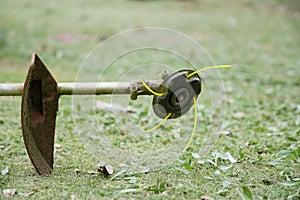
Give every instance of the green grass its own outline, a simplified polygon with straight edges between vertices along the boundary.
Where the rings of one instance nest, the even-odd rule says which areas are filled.
[[[20,119],[20,97],[0,97],[0,171],[9,168],[9,174],[0,175],[0,199],[5,198],[1,191],[10,188],[17,188],[16,199],[27,199],[26,195],[30,194],[31,199],[100,199],[140,199],[144,198],[157,199],[200,199],[204,195],[217,199],[247,199],[250,191],[254,199],[298,199],[300,195],[300,127],[300,97],[299,93],[300,81],[300,36],[300,5],[298,1],[249,1],[245,0],[237,1],[110,1],[82,1],[46,2],[28,1],[6,1],[1,3],[0,12],[0,82],[24,82],[32,51],[37,52],[58,81],[73,81],[80,66],[88,52],[98,44],[102,39],[128,29],[152,26],[174,29],[184,33],[193,38],[206,48],[216,64],[232,64],[232,69],[221,70],[227,93],[226,109],[227,114],[222,127],[230,135],[221,135],[215,142],[213,149],[205,149],[205,142],[200,140],[202,135],[209,134],[209,109],[210,103],[205,91],[200,98],[202,120],[199,121],[198,136],[194,143],[180,159],[158,170],[145,174],[116,173],[109,177],[105,177],[99,174],[93,175],[88,171],[96,171],[98,162],[84,146],[75,131],[70,97],[61,97],[58,115],[55,142],[63,147],[56,152],[54,174],[47,176],[40,176],[36,174],[26,153],[22,138]],[[137,54],[120,59],[116,66],[136,65],[144,63],[147,58]],[[104,116],[98,119],[105,122],[105,130],[108,136],[114,137],[117,132],[112,119]],[[168,60],[168,64],[180,66],[181,62],[161,54],[152,58],[159,61]],[[69,34],[75,37],[71,42],[60,42],[58,38],[63,34]],[[145,115],[131,114],[136,123],[145,123]],[[224,155],[227,151],[238,161],[234,164]],[[160,145],[155,141],[146,141],[144,145]],[[132,140],[126,138],[127,146]],[[132,143],[137,149],[139,144]],[[76,174],[74,169],[80,169]]]

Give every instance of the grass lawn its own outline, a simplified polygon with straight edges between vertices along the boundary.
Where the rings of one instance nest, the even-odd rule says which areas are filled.
[[[173,0],[157,1],[132,1],[128,0],[112,1],[49,1],[45,2],[34,0],[18,1],[1,1],[0,13],[0,83],[24,82],[32,52],[37,52],[58,81],[75,81],[77,73],[86,56],[99,42],[124,30],[147,27],[159,27],[171,29],[184,33],[195,40],[207,50],[215,63],[232,65],[231,69],[221,70],[226,92],[226,117],[222,118],[221,134],[216,139],[212,148],[205,149],[205,140],[201,140],[201,135],[211,135],[209,111],[210,103],[204,95],[199,97],[198,108],[199,114],[197,137],[185,154],[175,161],[149,173],[122,173],[117,171],[109,177],[90,171],[96,171],[99,162],[85,146],[76,132],[72,106],[72,97],[61,97],[57,121],[55,145],[56,150],[54,171],[52,175],[46,176],[37,175],[30,162],[23,143],[20,119],[20,97],[0,97],[0,199],[6,198],[2,191],[9,189],[16,189],[15,199],[64,199],[246,199],[300,199],[300,48],[300,3],[296,0],[285,1],[281,0],[251,1],[246,0],[206,1],[177,1]],[[105,124],[103,131],[119,143],[114,118],[100,112],[98,118],[99,123]],[[116,65],[123,66],[143,64],[147,58],[137,54],[122,58]],[[166,55],[162,55],[151,57],[159,63],[180,66],[182,61],[175,62]],[[130,118],[137,123],[148,122],[144,115],[130,114]],[[139,142],[127,136],[125,144],[131,147],[139,148]],[[146,140],[143,144],[155,147],[157,140]],[[106,74],[114,79],[116,71],[111,71]],[[159,136],[161,140],[168,141],[164,136]],[[129,131],[129,136],[136,134]]]

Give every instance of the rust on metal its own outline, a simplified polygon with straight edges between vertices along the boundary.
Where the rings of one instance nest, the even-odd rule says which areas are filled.
[[[58,108],[58,101],[59,97],[57,83],[38,56],[34,53],[33,53],[31,62],[26,79],[23,90],[21,110],[21,116],[23,137],[27,152],[36,170],[40,174],[48,174],[52,172],[53,168],[53,163],[54,141],[55,133],[56,115]]]

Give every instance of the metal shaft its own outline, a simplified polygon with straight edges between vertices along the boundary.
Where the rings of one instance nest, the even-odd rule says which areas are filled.
[[[0,84],[0,96],[21,96],[22,94],[23,88],[23,84],[21,83],[11,83],[7,84]]]
[[[130,94],[130,89],[131,83],[129,82],[119,82],[121,83],[115,82],[100,82],[96,83],[90,82],[86,82],[82,83],[58,83],[58,91],[59,95],[92,95],[113,94]]]
[[[150,94],[142,84],[138,81],[131,82],[84,82],[76,83],[72,82],[58,83],[58,95],[94,95],[115,94],[131,94],[136,91],[139,95],[143,94],[148,95]],[[0,96],[22,96],[23,92],[23,88],[24,84],[22,83],[0,83]],[[156,90],[159,85],[161,81],[146,81],[151,89]]]

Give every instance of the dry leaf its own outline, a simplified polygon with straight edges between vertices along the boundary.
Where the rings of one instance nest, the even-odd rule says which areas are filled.
[[[10,169],[6,168],[5,169],[1,171],[1,175],[4,175],[2,176],[9,174],[9,170]]]
[[[122,168],[126,168],[127,166],[127,164],[122,163],[118,165]]]
[[[96,103],[96,107],[98,110],[102,110],[112,112],[116,113],[114,112],[130,113],[134,113],[136,112],[132,109],[127,107],[125,107],[121,105],[112,104],[101,101],[97,101]]]
[[[215,200],[211,197],[206,195],[204,195],[200,197],[200,200]]]
[[[93,175],[99,174],[99,172],[97,171],[88,171],[88,174]]]
[[[24,197],[28,197],[31,196],[35,194],[35,192],[31,192],[27,193],[19,193],[17,194]]]
[[[74,171],[76,174],[79,174],[80,170],[76,168]]]
[[[7,197],[14,196],[16,193],[16,189],[7,189],[3,190],[3,193],[5,197]]]
[[[59,144],[55,144],[54,146],[55,150],[55,152],[61,152],[63,150],[63,146]]]
[[[107,176],[112,175],[114,171],[113,167],[109,165],[105,165],[103,166],[99,166],[98,171],[100,173],[102,173]]]
[[[245,113],[241,112],[238,112],[234,114],[234,117],[237,118],[244,118],[245,117]]]
[[[76,195],[72,194],[70,197],[71,200],[76,200],[77,199]]]
[[[230,132],[226,130],[221,130],[217,133],[220,135],[230,135]]]
[[[104,175],[109,176],[107,175],[112,175],[114,171],[112,166],[108,165],[104,166],[103,166],[98,169],[98,171],[103,173]]]
[[[233,158],[229,152],[226,152],[225,155],[227,155],[230,162],[232,163],[236,163],[237,161],[237,160]]]
[[[191,152],[193,153],[191,153],[193,158],[199,159],[200,157],[201,156],[197,153]]]
[[[170,189],[166,190],[161,193],[161,196],[167,196],[169,194],[170,190]]]
[[[274,134],[270,133],[265,134],[268,136],[272,136]]]
[[[146,166],[142,168],[142,173],[145,173],[146,174],[150,172],[150,168]]]

